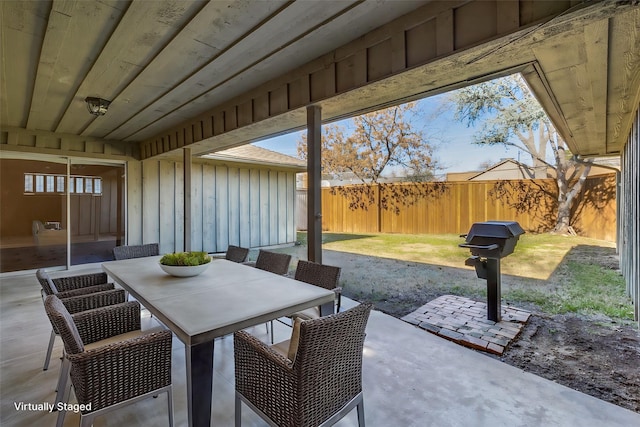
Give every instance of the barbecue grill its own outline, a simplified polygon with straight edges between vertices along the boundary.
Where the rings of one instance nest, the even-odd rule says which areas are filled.
[[[498,323],[501,319],[501,284],[500,259],[513,253],[520,235],[526,233],[516,221],[487,221],[474,223],[468,233],[459,237],[466,237],[466,242],[458,246],[470,249],[472,256],[465,261],[465,265],[474,266],[478,277],[487,280],[487,319]]]

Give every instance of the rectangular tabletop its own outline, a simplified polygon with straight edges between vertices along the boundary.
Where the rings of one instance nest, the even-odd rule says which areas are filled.
[[[159,262],[160,256],[107,262],[102,264],[104,271],[115,281],[128,291],[155,316],[172,330],[185,345],[196,345],[233,332],[305,309],[335,301],[335,292],[252,267],[221,259],[213,259],[208,269],[198,276],[185,278],[171,276],[160,269]]]

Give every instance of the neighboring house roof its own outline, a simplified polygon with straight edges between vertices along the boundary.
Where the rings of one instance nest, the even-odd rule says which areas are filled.
[[[472,177],[477,175],[482,172],[480,171],[470,171],[466,172],[452,172],[446,173],[446,177],[445,180],[448,181],[467,181]]]
[[[494,180],[523,179],[532,179],[533,176],[538,179],[551,178],[555,178],[555,170],[550,167],[541,167],[536,170],[532,167],[520,163],[513,159],[504,159],[499,162],[482,171],[458,172],[447,174],[447,181],[471,181]],[[593,159],[594,163],[589,172],[588,176],[592,176],[613,173],[615,168],[619,168],[619,158],[616,159],[606,158]]]
[[[504,159],[488,168],[468,178],[469,181],[484,180],[524,179],[531,179],[532,177],[543,178],[547,178],[546,169],[537,172],[531,167],[520,163],[512,159]]]
[[[305,171],[307,166],[305,161],[297,158],[256,146],[249,144],[223,150],[202,156],[203,159],[208,159],[248,164],[271,166],[290,168],[300,171]]]
[[[362,180],[352,173],[344,173],[338,178],[334,178],[333,176],[324,174],[322,177],[321,184],[322,187],[336,187],[352,185],[358,185],[363,184]],[[380,183],[385,183],[406,182],[408,178],[404,177],[386,176],[380,176],[377,182]],[[306,173],[298,175],[297,186],[300,189],[304,189],[308,188],[308,177]],[[371,183],[368,179],[366,183]]]

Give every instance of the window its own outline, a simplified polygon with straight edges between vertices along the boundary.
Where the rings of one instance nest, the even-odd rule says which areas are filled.
[[[24,173],[24,194],[63,194],[65,190],[66,175],[52,175],[29,173]],[[97,177],[79,176],[71,176],[69,179],[69,192],[73,194],[83,194],[102,195],[102,179]]]
[[[54,179],[55,177],[51,175],[49,175],[45,177],[46,179],[46,192],[52,193],[55,192],[55,181]]]
[[[101,184],[101,179],[99,178],[94,178],[94,194],[100,194],[102,193]]]
[[[81,177],[76,177],[75,180],[76,188],[74,193],[81,194],[83,193],[83,178]]]
[[[33,175],[27,174],[25,174],[24,179],[24,192],[27,193],[33,193],[34,190],[33,185],[34,187],[33,179]]]
[[[36,192],[44,192],[44,176],[40,175],[36,175]]]

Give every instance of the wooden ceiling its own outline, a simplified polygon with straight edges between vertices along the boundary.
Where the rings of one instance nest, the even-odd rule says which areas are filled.
[[[630,129],[633,111],[638,107],[640,80],[640,9],[634,1],[453,1],[441,2],[412,0],[322,1],[317,0],[175,1],[0,1],[1,47],[0,126],[127,142],[139,146],[142,159],[192,146],[194,154],[204,154],[305,126],[305,105],[322,105],[323,117],[327,121],[407,100],[426,96],[514,71],[523,73],[575,153],[586,155],[618,154]],[[98,117],[89,114],[83,99],[92,95],[113,101],[106,115]]]

